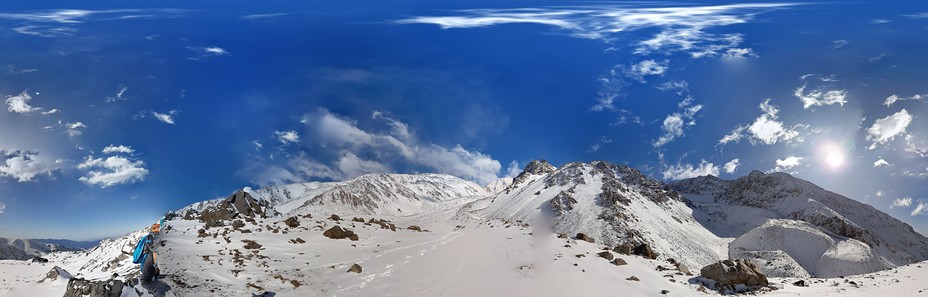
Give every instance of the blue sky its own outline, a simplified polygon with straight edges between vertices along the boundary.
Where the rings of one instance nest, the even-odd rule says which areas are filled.
[[[4,104],[0,118],[0,236],[87,239],[120,234],[144,226],[165,212],[198,201],[226,196],[240,187],[317,180],[342,180],[370,172],[441,172],[484,183],[515,173],[530,160],[544,158],[556,164],[599,159],[632,165],[653,177],[668,181],[705,174],[735,179],[753,170],[788,172],[886,212],[928,234],[928,89],[923,82],[928,73],[928,6],[857,3],[609,3],[472,1],[447,3],[428,1],[251,4],[247,2],[209,2],[165,1],[156,3],[101,1],[64,6],[51,0],[7,5],[0,12],[0,93]]]

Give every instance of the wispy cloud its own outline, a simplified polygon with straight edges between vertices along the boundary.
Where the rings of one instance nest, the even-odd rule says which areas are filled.
[[[649,28],[660,28],[659,32],[650,38],[638,42],[635,52],[641,54],[657,51],[666,52],[681,51],[690,53],[694,58],[721,55],[738,46],[743,40],[742,34],[728,33],[720,34],[706,32],[708,28],[746,23],[759,13],[796,5],[787,3],[754,3],[707,6],[653,7],[610,6],[606,5],[596,6],[507,9],[475,9],[458,11],[458,15],[448,16],[419,16],[393,21],[397,24],[433,24],[445,29],[483,27],[507,24],[536,24],[554,27],[573,37],[611,41],[618,35],[633,31]]]
[[[601,136],[594,144],[593,143],[587,151],[587,153],[594,153],[599,151],[603,146],[612,142],[612,139],[609,138],[605,136]]]
[[[924,214],[928,214],[928,202],[920,198],[917,202],[916,206],[912,211],[909,216],[915,216]]]
[[[661,128],[663,133],[653,144],[654,147],[660,147],[679,137],[683,137],[686,127],[695,126],[695,120],[696,114],[704,107],[700,104],[693,104],[693,98],[689,96],[682,101],[677,105],[682,111],[670,114],[664,120]]]
[[[204,60],[208,58],[220,56],[228,56],[232,54],[223,48],[216,46],[210,46],[202,47],[190,46],[192,47],[187,47],[189,50],[194,51],[197,55],[188,59],[196,61],[200,61]]]
[[[264,14],[252,14],[241,16],[241,18],[246,20],[253,21],[265,21],[263,22],[273,21],[285,16],[290,15],[287,13],[268,13]]]
[[[879,159],[873,163],[874,168],[875,167],[879,167],[884,166],[882,167],[887,167],[891,164],[889,162],[884,159],[881,158]]]
[[[179,112],[176,110],[172,110],[165,113],[153,112],[152,113],[153,117],[162,122],[170,125],[174,125],[175,123],[174,116]]]
[[[726,173],[731,174],[736,170],[740,163],[740,159],[736,158],[724,164],[723,168]]]
[[[800,81],[802,81],[802,85],[795,90],[794,94],[803,104],[803,109],[809,109],[815,106],[821,106],[837,104],[842,106],[847,102],[846,98],[849,91],[837,88],[833,85],[838,80],[833,76],[826,76],[815,74],[807,74],[800,77]]]
[[[905,197],[903,198],[897,198],[895,199],[890,207],[892,208],[899,207],[910,207],[912,204],[912,200],[914,200],[910,197]]]
[[[298,132],[290,130],[292,131],[276,131],[275,130],[274,135],[278,140],[281,144],[296,143],[300,141],[300,136]]]
[[[123,85],[119,85],[117,90],[115,94],[112,96],[107,96],[105,99],[106,102],[109,103],[126,100],[129,98],[125,96],[127,91],[129,90],[128,87],[127,87]]]
[[[775,162],[775,168],[771,171],[780,172],[790,172],[794,168],[800,165],[804,158],[795,156],[789,156],[783,159],[777,159]]]
[[[5,19],[23,22],[23,26],[12,28],[18,33],[42,37],[55,37],[72,36],[78,31],[73,26],[89,22],[101,21],[124,20],[142,18],[172,17],[182,14],[186,10],[172,9],[122,9],[100,10],[66,9],[55,9],[53,10],[43,10],[0,13],[0,19]]]
[[[883,104],[887,107],[891,107],[891,105],[899,101],[908,101],[906,100],[915,101],[920,101],[925,99],[928,94],[916,94],[911,96],[905,97],[900,97],[894,94],[886,98]]]
[[[834,49],[838,49],[842,48],[848,44],[849,44],[849,41],[847,40],[840,39],[838,40],[834,40],[833,39],[831,48]]]
[[[76,168],[87,171],[79,180],[89,185],[97,186],[104,188],[142,181],[149,172],[145,167],[145,162],[128,155],[135,151],[131,147],[120,145],[110,145],[103,149],[104,154],[111,155],[107,157],[95,158],[91,155],[86,157]]]
[[[16,95],[8,95],[5,101],[8,107],[8,111],[11,112],[23,114],[28,114],[37,111],[41,110],[41,108],[31,106],[29,103],[33,98],[29,93],[28,90],[23,90],[20,94]]]

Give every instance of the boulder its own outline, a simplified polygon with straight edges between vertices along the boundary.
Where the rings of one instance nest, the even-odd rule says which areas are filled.
[[[73,277],[70,273],[63,269],[58,266],[54,266],[46,275],[40,282],[43,282],[47,280],[54,281],[58,279],[59,277],[65,279],[69,279]]]
[[[332,214],[329,219],[335,221],[340,221],[341,219],[338,215],[334,214]]]
[[[795,286],[802,287],[808,287],[807,283],[803,280],[799,280],[795,282],[793,282],[794,287]]]
[[[245,244],[244,248],[249,249],[259,249],[263,246],[252,240],[242,240]]]
[[[595,241],[594,239],[590,237],[583,233],[577,233],[576,238],[577,240],[581,240],[586,241],[590,243],[594,243]]]
[[[633,281],[639,281],[639,279],[638,278],[634,276],[629,276],[631,277],[626,278],[626,280]]]
[[[627,265],[628,264],[624,259],[620,258],[614,258],[616,259],[611,262],[617,266]]]
[[[677,270],[683,273],[688,275],[692,275],[691,271],[689,269],[685,264],[681,263],[677,263],[676,266]]]
[[[298,218],[294,216],[290,217],[284,221],[284,224],[291,228],[295,228],[299,226],[300,224]]]
[[[607,260],[612,260],[614,257],[612,253],[608,251],[604,251],[596,254],[598,255],[598,256]]]
[[[352,220],[352,221],[357,222],[363,223],[365,222],[362,218],[356,217],[355,216]]]
[[[705,278],[710,279],[716,282],[716,288],[729,288],[733,289],[735,285],[742,284],[750,287],[765,286],[769,284],[766,277],[753,261],[745,259],[737,259],[735,260],[725,260],[703,267],[700,272],[700,275]]]
[[[81,297],[85,296],[106,297],[117,297],[121,296],[124,284],[121,280],[95,281],[86,280],[82,278],[72,278],[68,283],[68,285],[63,297]]]
[[[625,255],[631,255],[633,250],[633,246],[632,245],[627,243],[623,243],[623,244],[616,246],[613,250],[614,252]]]
[[[658,255],[657,253],[653,251],[649,245],[645,243],[639,245],[633,249],[632,254],[636,255],[641,256],[648,259],[656,259]]]
[[[351,272],[360,273],[362,272],[362,268],[361,266],[357,264],[353,264],[349,269],[347,272]]]
[[[267,213],[273,211],[266,200],[258,200],[254,198],[244,190],[239,190],[219,203],[200,212],[200,220],[205,223],[206,228],[213,227],[224,226],[224,221],[240,218],[249,219],[253,220],[256,217],[267,218]]]
[[[336,225],[329,229],[323,232],[323,235],[329,238],[334,239],[340,239],[347,238],[353,241],[357,241],[358,237],[353,231],[341,228],[341,227]]]
[[[418,226],[412,225],[414,226],[410,226],[406,229],[415,231],[419,232],[422,232],[422,229]]]

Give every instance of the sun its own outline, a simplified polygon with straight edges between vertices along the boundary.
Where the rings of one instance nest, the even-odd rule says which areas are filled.
[[[845,154],[841,149],[836,146],[831,145],[827,145],[822,149],[822,153],[824,156],[824,162],[827,167],[833,170],[840,169],[845,163]]]

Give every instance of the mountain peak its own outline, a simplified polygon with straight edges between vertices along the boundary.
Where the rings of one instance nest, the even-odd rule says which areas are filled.
[[[524,167],[523,173],[527,173],[539,175],[540,174],[544,174],[553,172],[557,169],[547,161],[543,159],[539,160],[533,160]]]

